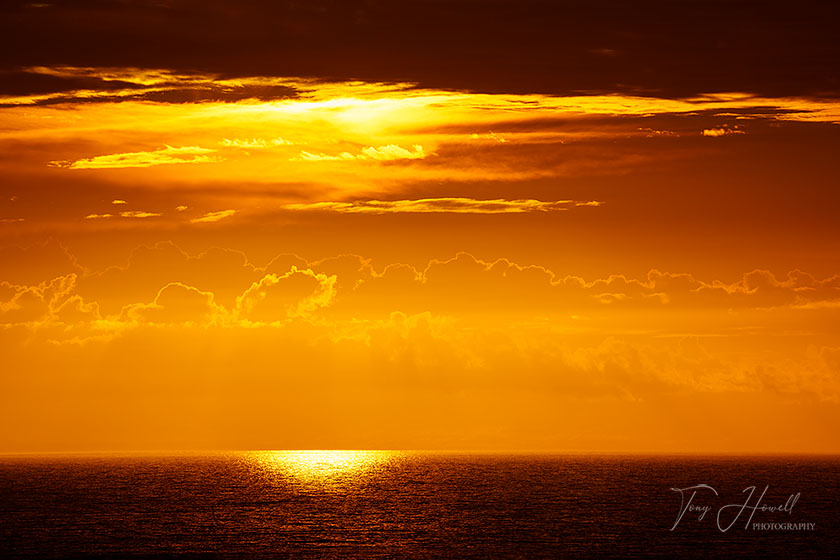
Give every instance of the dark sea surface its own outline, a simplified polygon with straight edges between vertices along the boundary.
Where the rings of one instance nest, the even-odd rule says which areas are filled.
[[[160,455],[0,456],[0,557],[183,556],[230,558],[575,558],[579,557],[670,558],[762,557],[829,558],[839,554],[840,457],[709,457],[528,455],[348,451],[278,452]],[[672,490],[702,484],[714,489],[700,488],[692,504],[711,508],[701,521],[700,510],[687,512],[675,528],[681,494]],[[750,485],[758,487],[747,505],[789,506],[790,513],[743,509]],[[718,510],[733,503],[720,514],[723,527],[739,517],[728,531],[718,529]],[[783,528],[800,523],[814,523],[812,530]],[[776,524],[759,528],[753,523]]]

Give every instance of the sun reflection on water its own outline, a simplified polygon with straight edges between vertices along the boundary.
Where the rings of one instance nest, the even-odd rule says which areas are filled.
[[[292,450],[288,451],[258,451],[249,454],[263,475],[269,478],[278,478],[293,480],[302,485],[320,487],[326,489],[358,484],[368,479],[374,474],[383,470],[398,456],[400,452],[390,451],[350,450]]]

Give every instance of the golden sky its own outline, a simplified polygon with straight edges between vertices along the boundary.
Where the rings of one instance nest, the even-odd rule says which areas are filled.
[[[329,1],[318,14],[285,3],[203,8],[194,2],[128,2],[109,10],[94,3],[15,4],[4,9],[13,53],[0,67],[0,301],[0,452],[172,449],[516,449],[654,452],[840,452],[840,231],[837,220],[840,101],[814,38],[798,45],[801,66],[781,60],[773,77],[760,61],[736,73],[724,61],[682,45],[647,59],[662,36],[634,26],[635,41],[610,17],[600,35],[525,39],[526,18],[492,2],[478,28],[459,27],[476,3],[461,0],[428,8],[448,11],[437,36],[452,48],[452,56],[385,33],[376,41],[363,33],[397,16],[376,2],[349,15]],[[751,45],[709,27],[711,52],[752,61],[779,28],[773,19],[760,20]],[[131,17],[156,43],[141,53],[115,35]],[[255,22],[261,9],[299,42],[284,43]],[[220,55],[204,41],[230,20],[230,51]],[[200,14],[188,40],[171,30],[188,14]],[[427,15],[404,32],[432,37]],[[590,59],[556,57],[550,47],[564,47]],[[500,46],[493,40],[503,30],[523,41]],[[674,40],[688,32],[660,22]],[[497,63],[483,70],[466,62],[484,59]],[[284,68],[269,53],[291,56]],[[679,53],[696,73],[674,63]],[[50,40],[36,34],[60,28]],[[584,24],[596,16],[580,8]]]

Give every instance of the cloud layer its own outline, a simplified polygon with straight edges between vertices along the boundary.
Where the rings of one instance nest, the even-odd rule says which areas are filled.
[[[461,197],[455,198],[449,197],[412,200],[395,200],[389,201],[373,200],[349,202],[322,202],[287,204],[283,208],[288,210],[303,211],[327,211],[345,213],[383,214],[388,213],[461,213],[492,214],[538,212],[565,210],[577,206],[600,206],[598,201],[585,201],[587,202],[565,200],[557,201],[521,200],[508,200],[502,199],[480,200]]]
[[[513,447],[584,449],[733,450],[828,449],[835,440],[827,427],[840,421],[839,277],[817,278],[796,270],[781,278],[760,269],[728,282],[653,270],[642,280],[619,276],[588,280],[506,260],[484,261],[465,253],[418,268],[398,263],[376,269],[364,258],[349,254],[308,262],[294,255],[279,255],[264,266],[255,266],[240,252],[218,249],[191,256],[170,243],[136,249],[126,265],[97,272],[84,269],[59,245],[35,246],[4,254],[20,264],[1,268],[11,280],[0,282],[0,341],[6,349],[0,395],[0,449],[55,449],[55,433],[71,448],[174,446],[296,446],[315,441],[327,446]],[[754,440],[754,421],[772,422],[777,410],[790,410],[795,423],[777,426],[772,442]],[[715,407],[715,418],[695,421],[671,408]],[[300,423],[300,433],[284,429],[314,411],[324,421]],[[563,429],[567,422],[598,426],[594,432]],[[79,420],[68,424],[60,419],[69,414]],[[723,429],[730,439],[714,439]]]

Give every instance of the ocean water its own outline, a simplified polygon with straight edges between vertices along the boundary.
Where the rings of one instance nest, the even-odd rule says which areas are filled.
[[[0,456],[0,557],[171,556],[234,558],[496,558],[661,557],[703,558],[752,556],[825,559],[840,553],[840,457],[706,457],[529,455],[354,451],[266,451],[210,454],[132,455]],[[682,489],[705,483],[676,527]],[[717,525],[720,510],[722,527],[738,518],[726,532]],[[757,487],[749,502],[744,488]],[[775,506],[787,511],[769,511],[761,506]]]

